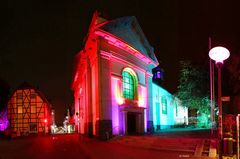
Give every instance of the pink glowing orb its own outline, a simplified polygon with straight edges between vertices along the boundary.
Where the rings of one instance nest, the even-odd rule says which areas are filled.
[[[209,52],[209,57],[217,63],[223,63],[223,61],[227,59],[230,55],[230,54],[229,50],[223,47],[219,46],[212,48]]]

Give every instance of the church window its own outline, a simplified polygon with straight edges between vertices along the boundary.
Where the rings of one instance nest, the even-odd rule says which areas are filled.
[[[129,72],[125,71],[124,70],[122,74],[123,78],[123,97],[126,98],[130,99],[134,99],[134,81],[132,76]]]

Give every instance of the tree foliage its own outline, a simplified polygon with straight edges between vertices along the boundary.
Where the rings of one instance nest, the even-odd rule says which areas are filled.
[[[10,90],[10,86],[3,80],[0,78],[0,112],[7,107],[8,98]]]
[[[238,54],[232,54],[231,57],[230,61],[228,62],[226,66],[228,71],[229,71],[229,77],[228,75],[229,80],[228,85],[230,92],[228,92],[232,95],[240,95],[240,55]]]
[[[197,109],[200,114],[209,114],[210,112],[209,88],[209,75],[207,70],[200,66],[197,66],[190,63],[192,62],[186,61],[181,61],[180,63],[181,67],[180,74],[178,90],[176,95],[182,102],[182,104],[190,109]]]

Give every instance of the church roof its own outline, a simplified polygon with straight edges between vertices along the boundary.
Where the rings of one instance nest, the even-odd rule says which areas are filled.
[[[139,51],[146,56],[152,59],[153,61],[158,62],[155,56],[153,47],[150,45],[145,36],[135,16],[126,16],[128,17],[123,17],[113,20],[109,21],[100,27],[101,29],[110,33],[118,37],[128,43],[133,47]]]

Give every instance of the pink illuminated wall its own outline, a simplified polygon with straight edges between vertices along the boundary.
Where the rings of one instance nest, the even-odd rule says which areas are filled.
[[[148,64],[154,63],[152,64],[157,65],[157,63],[152,60],[148,57],[145,56],[136,49],[129,45],[128,43],[121,39],[121,40],[117,37],[103,30],[99,29],[97,29],[94,33],[99,36],[103,37],[108,43],[117,47],[121,49],[125,50],[130,53],[144,61],[146,63],[150,63]]]
[[[141,107],[142,107],[146,108],[147,99],[147,95],[146,88],[145,86],[139,85],[138,88],[138,106]]]
[[[9,122],[7,118],[7,110],[2,110],[4,111],[0,112],[0,131],[5,131],[3,130],[7,129],[8,125],[9,127]]]
[[[135,99],[132,101],[123,97],[122,86],[122,79],[123,77],[112,76],[111,78],[112,98],[112,126],[113,134],[118,134],[121,132],[126,133],[126,128],[127,126],[125,122],[126,118],[126,116],[122,115],[125,113],[120,111],[120,107],[122,108],[131,106],[133,108],[137,110],[139,108],[147,108],[147,87],[137,83],[136,81],[137,91],[137,96],[136,94],[137,99]],[[143,124],[144,130],[146,133],[147,114],[145,110],[143,114],[142,114],[144,117],[144,122]],[[133,69],[127,67],[122,70],[124,71],[129,71],[136,77],[138,76]],[[136,80],[138,80],[137,77]]]
[[[119,128],[121,123],[118,122],[120,122],[119,117],[119,105],[122,105],[124,101],[123,100],[121,93],[121,82],[119,78],[111,76],[113,77],[111,77],[112,93],[112,122],[113,134],[118,134],[119,132]]]

